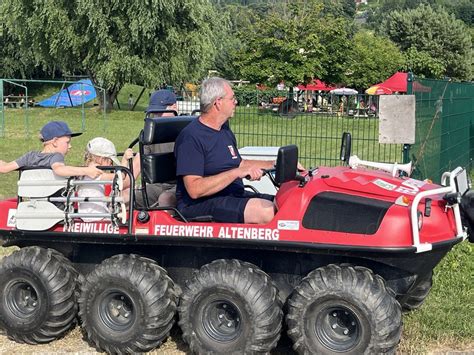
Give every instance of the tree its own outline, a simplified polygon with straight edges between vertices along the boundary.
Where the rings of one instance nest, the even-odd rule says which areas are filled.
[[[375,35],[373,32],[365,31],[360,31],[354,36],[352,50],[347,65],[347,77],[345,81],[349,86],[359,89],[365,89],[376,83],[384,80],[398,70],[405,66],[405,60],[404,56],[398,47],[393,42],[386,38]]]
[[[466,25],[473,26],[474,24],[474,4],[472,0],[449,0],[451,1],[446,1],[445,5],[448,12],[453,13],[459,19],[463,21]]]
[[[471,70],[472,40],[468,30],[464,23],[440,8],[434,9],[428,5],[421,5],[415,9],[392,12],[382,24],[381,30],[406,53],[408,65],[417,70],[415,73],[434,78],[440,78],[444,76],[464,80],[471,80]]]
[[[257,16],[255,12],[257,6],[245,6],[230,4],[218,8],[221,15],[218,19],[221,23],[218,27],[221,33],[219,37],[220,39],[217,44],[217,53],[213,67],[223,76],[230,79],[239,79],[240,73],[238,65],[235,61],[235,57],[240,53],[245,50],[245,46],[239,36],[234,35],[240,32],[246,33],[250,30],[251,26],[256,22]],[[259,6],[257,11],[262,10]]]
[[[34,69],[32,54],[21,55],[18,50],[18,38],[4,26],[3,27],[0,32],[0,78],[7,78],[28,77]],[[4,23],[1,13],[0,15],[0,23]]]
[[[314,0],[301,0],[287,3],[285,7],[278,9],[257,21],[250,30],[240,34],[241,39],[247,49],[236,58],[243,77],[254,82],[267,82],[275,84],[283,80],[291,87],[296,84],[309,81],[314,77],[331,82],[338,82],[342,79],[345,69],[344,62],[350,49],[349,38],[352,34],[352,29],[348,21],[342,18],[336,18],[330,14],[322,15],[323,7],[320,1]]]
[[[372,5],[372,10],[369,15],[368,22],[370,28],[375,29],[379,27],[383,20],[391,13],[395,11],[400,11],[404,10],[413,9],[417,7],[422,4],[435,5],[441,5],[445,0],[386,0],[381,0],[379,6],[378,1],[376,6]],[[452,0],[446,0],[447,2]]]
[[[115,0],[105,2],[100,0],[64,1],[18,0],[3,0],[0,6],[4,17],[6,28],[18,37],[18,50],[20,54],[32,53],[36,64],[43,65],[51,71],[60,69],[63,73],[87,73],[95,83],[107,90],[107,102],[110,107],[121,87],[126,83],[133,83],[145,85],[156,85],[163,82],[177,83],[198,78],[208,69],[214,58],[216,37],[213,25],[216,16],[213,6],[206,0],[197,0],[192,2],[184,0],[152,0],[145,2],[138,0],[123,1]]]

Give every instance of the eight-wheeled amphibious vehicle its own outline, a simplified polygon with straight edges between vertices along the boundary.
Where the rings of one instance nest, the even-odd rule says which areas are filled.
[[[77,187],[87,182],[75,178],[61,179],[46,169],[23,171],[18,182],[18,198],[0,201],[0,238],[3,246],[17,246],[21,248],[0,261],[0,326],[12,340],[33,344],[49,342],[61,336],[79,322],[90,344],[100,351],[115,353],[145,352],[158,347],[177,321],[191,350],[196,353],[268,353],[277,345],[284,323],[296,351],[302,354],[326,353],[349,354],[394,352],[401,337],[402,311],[420,307],[430,290],[433,269],[453,246],[467,238],[473,219],[471,204],[473,200],[465,170],[458,168],[443,175],[441,185],[408,178],[409,165],[367,163],[354,156],[349,159],[350,139],[345,135],[342,152],[350,166],[316,168],[297,174],[297,146],[280,147],[275,170],[268,173],[278,188],[275,198],[277,210],[274,220],[264,225],[215,223],[210,215],[188,220],[171,206],[155,206],[146,193],[146,185],[176,179],[173,153],[146,153],[146,145],[174,142],[179,132],[195,117],[147,118],[138,141],[141,154],[143,207],[138,207],[132,188],[128,207],[121,196],[121,180],[124,173],[134,178],[127,168],[117,168],[116,179],[106,182],[112,186],[111,195],[101,199],[110,204],[110,214],[92,215],[77,213],[77,203],[85,200],[76,196]]]

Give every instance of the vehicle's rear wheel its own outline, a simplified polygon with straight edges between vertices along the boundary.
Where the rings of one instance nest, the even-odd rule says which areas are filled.
[[[398,299],[402,307],[403,311],[412,311],[419,308],[424,302],[430,291],[432,287],[433,273],[431,270],[428,274],[421,278],[416,286],[408,291],[407,295],[403,296]]]
[[[317,269],[308,274],[296,288],[288,302],[288,312],[287,317],[288,333],[294,344],[294,349],[301,354],[312,354],[316,353],[335,354],[389,353],[394,351],[400,339],[402,323],[400,305],[390,293],[381,277],[373,274],[370,270],[362,267],[343,267],[335,265],[329,265]]]
[[[275,347],[280,336],[282,317],[281,302],[278,296],[278,291],[268,275],[254,265],[236,260],[217,260],[202,267],[185,285],[179,307],[179,324],[183,332],[183,338],[189,345],[192,351],[199,354],[208,353],[247,353],[268,352]]]
[[[90,344],[94,346],[99,350],[109,353],[132,353],[149,351],[158,346],[168,335],[170,330],[174,323],[174,317],[176,310],[177,296],[173,281],[169,277],[164,269],[159,266],[152,260],[134,255],[116,255],[104,261],[88,275],[82,288],[79,300],[79,313],[82,323],[82,327]]]
[[[2,259],[0,266],[0,328],[5,329],[8,337],[18,342],[22,342],[31,344],[46,343],[60,337],[73,326],[77,311],[77,306],[75,294],[75,278],[66,261],[58,256],[56,251],[37,247],[26,247]]]

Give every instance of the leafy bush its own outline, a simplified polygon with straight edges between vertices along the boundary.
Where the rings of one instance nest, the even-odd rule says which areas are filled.
[[[236,87],[238,86],[234,87],[233,88],[236,98],[241,106],[250,105],[257,105],[262,102],[268,103],[271,102],[271,98],[281,96],[286,96],[286,92],[284,92],[274,89],[262,90],[258,90],[253,87],[247,86]]]

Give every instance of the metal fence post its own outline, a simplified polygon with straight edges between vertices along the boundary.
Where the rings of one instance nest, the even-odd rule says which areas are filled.
[[[407,76],[407,94],[409,95],[413,94],[413,82],[414,76],[412,72],[410,71]],[[405,164],[410,162],[410,149],[411,145],[409,144],[404,144],[403,147],[403,163]]]
[[[0,137],[4,137],[4,125],[5,121],[4,112],[4,105],[3,86],[3,81],[4,80],[0,79],[0,96],[1,100],[0,105],[0,112],[1,116],[0,127]]]

